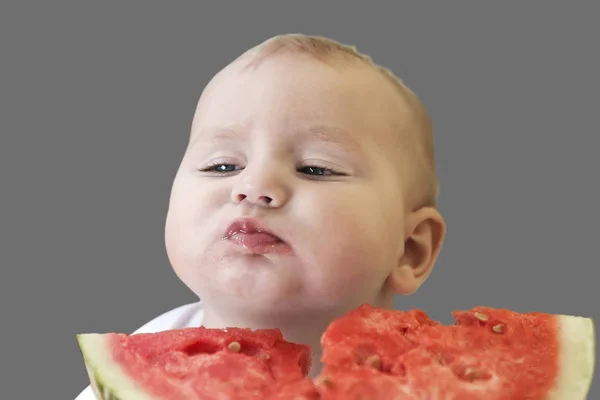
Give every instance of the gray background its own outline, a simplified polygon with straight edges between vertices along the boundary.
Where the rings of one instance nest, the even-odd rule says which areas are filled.
[[[421,307],[443,322],[451,323],[450,311],[479,304],[528,311],[577,314],[600,319],[598,287],[599,196],[598,125],[599,100],[598,9],[584,2],[500,2],[443,2],[405,6],[340,6],[342,2],[303,2],[284,6],[246,6],[204,5],[200,2],[21,2],[19,8],[6,1],[0,8],[0,75],[1,273],[0,278],[2,393],[18,399],[72,399],[88,384],[74,335],[79,332],[132,331],[153,317],[176,306],[196,300],[169,268],[163,244],[163,228],[170,185],[184,149],[197,97],[212,75],[244,50],[275,34],[293,32],[320,34],[354,45],[400,75],[422,98],[432,114],[436,129],[437,160],[441,182],[441,209],[448,222],[448,237],[434,273],[416,295],[401,299],[402,308]],[[589,399],[600,398],[597,382]]]

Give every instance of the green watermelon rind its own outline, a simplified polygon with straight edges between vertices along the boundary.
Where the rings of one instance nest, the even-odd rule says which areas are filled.
[[[559,368],[557,381],[552,389],[547,393],[546,400],[586,400],[593,381],[595,366],[595,324],[592,318],[568,315],[557,315],[557,320],[559,339]]]
[[[125,400],[129,399],[144,400],[157,400],[142,389],[133,379],[129,378],[120,365],[113,360],[112,355],[112,346],[109,342],[111,336],[101,334],[91,333],[77,335],[77,339],[89,378],[91,387],[95,395],[98,400]]]

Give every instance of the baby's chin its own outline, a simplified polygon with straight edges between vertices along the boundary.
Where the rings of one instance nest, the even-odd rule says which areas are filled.
[[[313,319],[321,319],[340,315],[359,305],[360,300],[348,294],[328,292],[324,290],[315,290],[315,288],[308,288],[293,281],[276,280],[268,282],[259,282],[237,281],[224,289],[217,290],[214,286],[210,288],[204,288],[204,296],[200,295],[203,300],[221,314],[229,314],[232,320],[261,321],[258,325],[281,324],[289,324],[291,319],[302,320],[308,323]]]
[[[245,271],[246,273],[235,275],[234,273],[228,274],[220,281],[218,294],[226,298],[230,298],[234,301],[244,304],[251,304],[256,308],[286,307],[289,304],[296,304],[302,299],[311,294],[300,277],[293,274],[283,272],[278,274],[262,270],[264,271]]]
[[[222,308],[224,313],[230,312],[243,315],[268,316],[284,315],[288,314],[293,315],[304,313],[320,313],[332,300],[329,294],[320,294],[312,288],[305,285],[300,278],[292,276],[262,276],[253,274],[230,277],[213,277],[213,279],[195,290],[196,294],[205,302],[217,308]]]

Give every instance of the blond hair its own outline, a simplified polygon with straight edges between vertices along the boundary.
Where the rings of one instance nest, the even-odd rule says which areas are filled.
[[[249,67],[255,66],[271,56],[280,52],[289,51],[308,54],[324,62],[329,61],[336,58],[347,62],[356,62],[373,68],[384,76],[405,98],[410,104],[420,125],[419,133],[415,135],[417,150],[417,163],[420,171],[415,188],[418,206],[437,206],[437,199],[439,195],[439,187],[434,158],[434,151],[432,125],[426,109],[414,92],[406,86],[404,82],[389,69],[377,64],[367,55],[359,52],[355,46],[346,45],[334,40],[321,36],[298,34],[285,34],[272,37],[245,52],[240,58],[249,56],[251,59],[247,65]]]

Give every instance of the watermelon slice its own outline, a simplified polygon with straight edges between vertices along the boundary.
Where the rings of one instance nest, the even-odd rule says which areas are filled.
[[[279,330],[252,330],[235,328],[223,330],[201,328],[175,329],[163,332],[130,335],[119,333],[78,335],[78,339],[93,390],[97,398],[106,400],[205,399],[251,399],[278,400],[282,394],[293,392],[298,400],[311,400],[319,396],[312,382],[306,378],[311,365],[310,350],[308,346],[285,342]]]
[[[377,399],[522,400],[585,400],[591,385],[594,367],[595,343],[593,320],[587,318],[539,313],[518,313],[510,310],[475,307],[469,311],[454,311],[455,325],[447,326],[432,320],[421,310],[402,311],[378,309],[363,306],[330,324],[322,339],[324,369],[319,379],[318,386],[324,400],[344,399],[349,400],[369,398]]]
[[[78,339],[92,387],[98,399],[125,400],[227,399],[294,400],[382,399],[409,400],[585,400],[591,384],[595,358],[594,322],[589,318],[539,313],[518,313],[510,310],[481,307],[453,313],[457,323],[449,327],[432,320],[421,310],[400,311],[380,309],[365,305],[334,321],[321,338],[323,371],[314,382],[307,378],[311,363],[309,346],[286,342],[278,330],[269,330],[189,328],[149,334],[80,334]]]

